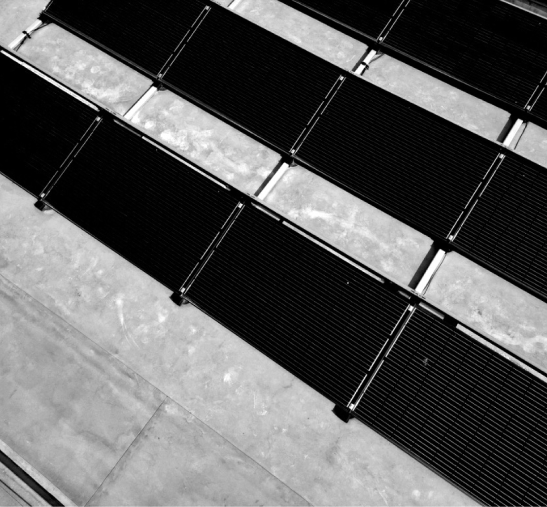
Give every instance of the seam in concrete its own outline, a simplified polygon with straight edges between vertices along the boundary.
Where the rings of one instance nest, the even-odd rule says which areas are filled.
[[[116,468],[123,459],[134,444],[143,432],[149,425],[152,420],[163,406],[169,397],[165,396],[161,403],[159,405],[149,419],[143,426],[134,439],[128,446],[101,483],[96,490],[90,497],[84,505],[87,506]]]
[[[252,462],[264,470],[298,496],[302,498],[306,504],[312,506],[314,505],[301,494],[297,492],[271,471],[258,462],[235,444],[196,415],[186,407],[169,396],[161,389],[137,372],[130,366],[114,355],[100,344],[96,342],[75,326],[67,321],[64,317],[58,314],[52,310],[2,274],[0,274],[0,278],[4,279],[10,284],[16,287],[28,297],[44,308],[48,312],[56,316],[67,325],[75,330],[102,350],[107,354],[134,374],[153,387],[164,396],[164,399],[152,417],[168,399],[174,402],[190,414],[225,441],[244,455]],[[69,499],[49,481],[54,491],[59,493],[55,495],[61,502],[70,507],[76,507],[76,504]],[[93,497],[104,482],[104,480],[87,502],[85,505],[89,504]],[[36,470],[32,469],[29,465],[25,465],[29,467],[40,477],[43,476]],[[0,440],[0,449],[8,455],[2,448],[2,443]],[[139,435],[150,421],[149,419],[139,434]],[[33,478],[42,484],[34,475]],[[31,475],[31,474],[25,467],[25,471]],[[17,462],[11,455],[10,458]],[[128,449],[130,448],[134,441],[133,440]],[[305,387],[313,390],[310,386]],[[110,475],[114,467],[108,475]]]
[[[0,439],[0,450],[10,459],[40,485],[53,496],[66,506],[74,507],[77,505],[71,500],[59,489],[44,475],[35,468],[4,442]],[[51,310],[47,309],[52,313]]]

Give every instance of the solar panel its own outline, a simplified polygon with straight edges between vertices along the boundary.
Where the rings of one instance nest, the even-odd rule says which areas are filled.
[[[495,159],[499,150],[497,146],[445,120],[354,76],[349,76],[339,90],[296,154],[297,159],[317,172],[380,208],[426,233],[446,237]]]
[[[165,81],[270,143],[287,152],[293,145],[340,76],[340,71],[335,66],[225,9],[212,9],[166,74]]]
[[[333,2],[330,0],[280,0],[283,2],[295,8],[302,10],[307,13],[311,13],[326,18],[326,20],[340,24],[344,27],[348,27],[355,31],[365,35],[369,38],[373,39],[377,39],[380,35],[401,3],[401,0],[368,0],[364,2],[361,0],[340,0]]]
[[[49,194],[46,201],[61,213],[141,269],[172,290],[178,290],[236,207],[238,199],[227,190],[208,179],[114,121],[104,120]]]
[[[418,308],[356,408],[356,416],[365,423],[486,505],[545,505],[547,501],[547,483],[545,479],[547,452],[547,386],[544,381],[457,329],[448,327],[443,321]]]
[[[2,173],[32,194],[36,196],[41,192],[88,129],[92,124],[97,115],[96,111],[5,55],[0,53],[0,98],[2,102],[3,128],[3,161],[0,167]]]
[[[51,16],[53,20],[65,25],[78,33],[147,71],[157,75],[203,10],[206,4],[200,0],[151,0],[134,2],[101,0],[53,0],[45,11],[46,16]]]
[[[530,161],[509,152],[456,237],[455,244],[464,251],[504,274],[514,278],[529,287],[547,296],[547,174],[544,168]]]
[[[385,39],[385,44],[459,80],[513,105],[524,107],[547,70],[547,20],[541,17],[499,0],[452,0],[440,2],[436,0],[411,0]]]
[[[194,304],[256,348],[335,403],[347,405],[407,306],[407,300],[398,294],[390,292],[382,284],[271,216],[251,206],[246,206],[184,296]]]

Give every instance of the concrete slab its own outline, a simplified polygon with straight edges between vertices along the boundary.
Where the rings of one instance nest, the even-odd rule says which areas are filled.
[[[216,175],[225,181],[250,194],[254,193],[278,162],[280,155],[185,100],[168,91],[162,91],[153,96],[134,117],[132,122],[148,134],[208,171]]]
[[[441,81],[387,55],[383,54],[372,62],[369,69],[363,75],[364,79],[377,85],[454,123],[486,138],[492,140],[497,140],[509,118],[509,113]]]
[[[0,277],[0,407],[0,438],[50,480],[76,503],[83,504],[90,498],[164,399],[160,392],[61,319],[15,286]]]
[[[40,13],[48,4],[49,0],[0,0],[0,44],[6,46],[12,42],[17,36],[37,19]]]
[[[29,505],[25,502],[5,485],[0,481],[0,507],[7,507],[22,506]]]
[[[547,305],[529,294],[456,253],[449,253],[441,267],[435,276],[426,295],[428,300],[451,312],[462,321],[495,340],[500,344],[541,369],[547,372]]]
[[[379,436],[356,421],[344,425],[331,412],[331,403],[192,306],[179,308],[169,300],[167,290],[59,216],[42,214],[32,207],[33,198],[0,176],[0,227],[5,238],[0,244],[0,273],[19,285],[144,377],[312,504],[323,505],[474,505],[473,501]]]
[[[544,129],[532,123],[528,123],[525,128],[524,131],[517,144],[515,150],[518,154],[522,155],[539,164],[547,168],[547,130]]]
[[[232,0],[212,0],[216,3],[225,7],[227,7],[234,1]]]
[[[290,7],[276,0],[243,0],[236,6],[235,11],[244,17],[316,55],[345,69],[352,69],[366,52],[368,46]]]
[[[17,53],[50,75],[58,79],[74,90],[83,94],[113,110],[120,114],[124,114],[153,83],[147,78],[63,29],[58,26],[51,24],[35,32],[30,40],[27,39]]]
[[[92,499],[88,505],[140,505],[144,506],[163,505],[309,505],[305,500],[220,436],[177,404],[169,400],[158,411]]]
[[[306,229],[316,234],[347,253],[404,284],[408,284],[432,245],[432,240],[404,224],[301,167],[294,167],[289,169],[265,200],[267,204],[283,213]]]

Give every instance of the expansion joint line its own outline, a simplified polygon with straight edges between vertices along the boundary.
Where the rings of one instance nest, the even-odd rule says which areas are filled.
[[[291,157],[293,157],[301,146],[311,131],[326,109],[347,77],[344,75],[340,75],[327,94],[319,106],[294,144],[290,150]]]
[[[177,47],[168,59],[158,74],[157,78],[161,80],[166,73],[179,55],[183,50],[186,45],[198,29],[201,24],[209,13],[212,7],[206,5],[203,10],[185,35],[180,42]]]
[[[186,291],[189,289],[216,250],[247,204],[241,200],[236,206],[224,224],[189,275],[179,290],[175,291],[170,298],[173,302],[180,306],[184,304],[189,304],[190,302],[185,296]]]
[[[85,145],[87,143],[103,120],[103,116],[97,116],[94,121],[84,134],[53,176],[43,190],[39,195],[39,199],[35,206],[39,208],[43,207],[43,203],[47,197],[47,196],[57,183],[66,171]]]

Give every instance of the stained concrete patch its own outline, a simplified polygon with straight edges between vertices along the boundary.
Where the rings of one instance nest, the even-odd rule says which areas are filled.
[[[75,502],[82,504],[89,499],[163,400],[163,395],[65,322],[4,279],[0,277],[0,407],[0,438],[50,480]]]
[[[257,142],[185,100],[168,91],[162,91],[153,96],[132,120],[134,124],[153,137],[181,154],[185,157],[234,186],[250,194],[254,193],[279,161],[280,155]]]
[[[404,284],[408,284],[428,252],[432,243],[431,239],[312,173],[300,167],[294,167],[289,169],[265,200],[267,204],[285,214],[295,222],[368,265],[396,279]]]
[[[238,450],[176,403],[168,401],[157,413],[104,483],[88,505],[190,505],[308,505],[306,501]]]
[[[522,155],[537,163],[547,167],[547,130],[544,129],[532,123],[528,123],[525,128],[524,131],[517,144],[515,150],[518,154]]]
[[[368,49],[366,45],[276,0],[243,0],[236,6],[235,11],[244,17],[316,55],[345,69],[352,69]]]
[[[168,299],[169,291],[56,214],[43,215],[32,206],[34,198],[0,176],[0,227],[6,239],[0,243],[0,253],[5,265],[0,272],[68,321],[199,418],[309,502],[319,505],[474,505],[473,501],[356,420],[344,425],[331,412],[333,404],[192,306],[178,307]]]
[[[49,0],[0,0],[0,44],[6,46],[10,43],[36,20],[41,12],[49,2]]]
[[[50,75],[58,79],[73,89],[104,105],[120,114],[124,114],[151,85],[151,81],[135,71],[63,29],[53,24],[40,29],[33,34],[32,39],[26,41],[17,52],[22,56]]]
[[[547,372],[547,305],[529,294],[456,253],[450,253],[435,276],[427,293],[427,300],[453,313],[458,319],[490,337],[519,356]]]
[[[491,140],[496,140],[509,119],[509,113],[422,72],[387,55],[383,54],[371,63],[370,68],[364,73],[363,78],[368,81],[432,112],[464,128]]]

